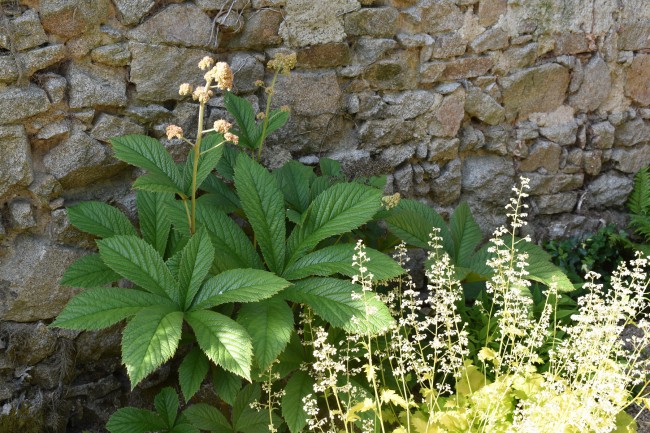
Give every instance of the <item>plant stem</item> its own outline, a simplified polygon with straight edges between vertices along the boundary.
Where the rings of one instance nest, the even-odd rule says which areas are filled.
[[[205,102],[201,102],[199,106],[199,112],[197,138],[193,148],[193,167],[192,174],[191,197],[191,209],[190,232],[191,236],[196,232],[196,203],[197,181],[198,166],[201,153],[200,151],[201,147],[205,109]],[[206,85],[206,89],[210,87],[210,81],[209,79]]]
[[[260,141],[258,147],[257,162],[261,161],[261,156],[269,121],[269,115],[272,97],[274,92],[274,87],[278,76],[280,71],[279,70],[275,72],[270,88],[271,90],[268,95],[265,112],[265,117],[264,117],[262,133],[260,137]]]

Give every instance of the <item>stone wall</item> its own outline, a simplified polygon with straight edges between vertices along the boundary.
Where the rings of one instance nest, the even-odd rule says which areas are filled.
[[[271,138],[265,157],[271,167],[294,157],[312,164],[322,155],[340,160],[349,173],[366,175],[389,173],[389,189],[425,201],[446,214],[461,200],[468,201],[486,232],[503,221],[503,206],[518,175],[531,178],[532,229],[538,237],[555,237],[593,230],[604,222],[624,222],[624,203],[632,185],[632,174],[650,162],[650,11],[645,0],[326,0],[0,0],[0,349],[0,431],[29,431],[14,424],[31,412],[33,430],[76,431],[99,422],[125,401],[128,387],[119,366],[118,329],[96,334],[62,332],[45,327],[75,291],[56,284],[66,266],[94,245],[92,240],[69,226],[65,207],[81,200],[97,199],[112,203],[133,216],[134,196],[129,187],[136,173],[112,158],[108,138],[127,133],[146,133],[162,139],[165,126],[174,122],[189,132],[196,123],[196,105],[177,94],[179,83],[199,80],[198,60],[208,54],[231,63],[236,73],[236,91],[258,105],[266,98],[252,82],[269,77],[263,65],[276,51],[297,51],[299,65],[289,78],[281,77],[275,102],[290,105],[293,114],[288,126]],[[224,115],[223,99],[217,95],[210,103],[210,120]],[[135,400],[147,390],[129,395]],[[180,143],[164,142],[173,150]]]

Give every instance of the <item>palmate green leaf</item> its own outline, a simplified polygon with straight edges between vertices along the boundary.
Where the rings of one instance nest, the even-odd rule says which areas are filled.
[[[136,314],[144,308],[159,305],[174,306],[169,299],[149,293],[132,289],[114,288],[92,288],[80,293],[70,300],[51,326],[69,329],[89,330],[106,328]]]
[[[219,398],[228,404],[232,406],[242,386],[242,379],[238,376],[218,366],[213,369],[212,380],[215,391]]]
[[[431,207],[423,203],[409,199],[403,199],[395,209],[393,209],[389,216],[385,218],[388,228],[393,234],[407,243],[416,247],[429,249],[429,239],[434,227],[441,229],[437,236],[443,237],[443,246],[446,252],[452,257],[454,257],[454,246],[452,241],[450,232],[441,216]]]
[[[229,113],[234,117],[237,123],[237,127],[233,131],[239,138],[239,145],[252,149],[256,149],[257,141],[258,127],[255,118],[256,114],[253,109],[252,104],[247,100],[237,96],[228,91],[224,95],[224,104]]]
[[[472,217],[471,211],[467,203],[463,202],[455,209],[450,219],[451,236],[453,240],[454,246],[452,259],[455,264],[459,266],[464,266],[469,263],[472,255],[474,253],[482,238],[482,233],[479,226]]]
[[[190,399],[199,389],[208,372],[210,364],[208,359],[200,349],[195,347],[186,355],[179,367],[179,383],[185,400],[187,403]]]
[[[235,184],[243,209],[252,227],[268,268],[272,271],[280,274],[284,268],[286,232],[285,220],[284,199],[274,177],[266,169],[243,153],[238,156],[234,178]]]
[[[160,256],[152,246],[136,236],[116,236],[98,241],[100,258],[114,271],[150,292],[162,296],[166,296],[175,302],[179,302],[179,295],[178,284]]]
[[[68,216],[72,225],[81,230],[99,237],[104,238],[119,235],[136,235],[137,233],[135,229],[126,216],[116,208],[105,203],[93,201],[88,201],[67,208]]]
[[[103,263],[99,255],[95,253],[91,253],[80,258],[70,265],[66,270],[60,281],[61,285],[73,287],[88,288],[99,287],[111,283],[120,279],[120,275],[115,272]]]
[[[259,384],[249,384],[239,392],[232,408],[232,414],[231,418],[234,432],[247,433],[268,433],[268,427],[269,421],[268,412],[264,411],[259,411],[251,408],[251,404],[259,401],[261,397],[261,393]]]
[[[132,407],[122,408],[117,411],[110,417],[106,427],[110,433],[146,433],[163,430],[167,427],[162,419],[155,413],[151,411]]]
[[[176,351],[181,335],[183,319],[183,313],[174,306],[165,305],[146,308],[137,313],[124,329],[122,341],[122,357],[133,388],[148,375],[173,356]]]
[[[288,382],[285,388],[285,393],[282,399],[282,414],[291,433],[298,433],[306,426],[309,416],[305,410],[303,399],[308,395],[313,393],[313,389],[314,381],[307,372],[299,371],[294,373]]]
[[[284,350],[290,339],[294,326],[293,312],[284,300],[276,297],[259,302],[246,304],[242,306],[238,314],[237,320],[248,332],[252,338],[253,350],[257,364],[260,370],[265,370],[278,356]]]
[[[183,413],[191,423],[201,430],[209,431],[212,433],[232,433],[233,431],[231,425],[223,414],[215,407],[208,404],[201,403],[189,406]]]
[[[192,304],[194,299],[209,271],[214,259],[214,249],[205,229],[203,227],[193,235],[190,240],[181,252],[181,256],[179,264],[178,278],[180,291],[180,296],[181,305],[184,309]]]
[[[242,326],[228,317],[217,312],[206,310],[199,310],[186,313],[185,318],[194,331],[196,339],[200,347],[210,360],[227,370],[241,376],[250,381],[250,371],[252,363],[252,350],[251,337]]]
[[[183,414],[181,414],[176,421],[173,427],[170,429],[168,433],[200,433],[199,429],[191,423],[191,421]]]
[[[154,397],[154,405],[158,414],[165,423],[168,428],[174,425],[178,414],[179,402],[176,392],[170,387],[165,387]]]
[[[288,267],[291,265],[320,242],[326,238],[348,232],[357,228],[371,219],[381,206],[381,190],[355,183],[339,183],[329,188],[318,196],[311,204],[305,212],[303,224],[295,227],[287,241],[289,254]]]
[[[283,192],[285,201],[298,213],[303,213],[309,205],[310,201],[310,185],[316,177],[312,168],[304,165],[295,160],[291,160],[285,164],[280,168],[276,169],[272,173],[276,179],[280,188]]]
[[[291,284],[286,279],[281,278],[270,272],[256,269],[231,269],[211,278],[204,283],[197,295],[190,310],[197,310],[211,308],[218,305],[231,302],[257,302],[271,297]]]
[[[355,252],[355,244],[339,244],[319,249],[306,255],[285,270],[282,276],[289,280],[301,279],[310,276],[329,276],[337,273],[350,277],[358,274],[358,270],[352,265]],[[365,265],[373,276],[373,281],[384,281],[397,277],[405,272],[391,257],[371,248],[365,248],[366,253],[369,260]]]
[[[285,289],[282,296],[291,301],[309,305],[315,313],[336,327],[340,327],[349,332],[372,335],[382,333],[392,324],[393,320],[387,307],[377,299],[373,293],[367,293],[364,297],[360,292],[360,287],[348,281],[332,278],[315,277],[298,281],[291,287]],[[361,299],[353,295],[353,293],[361,295]]]
[[[111,139],[115,157],[132,165],[145,169],[150,173],[156,175],[159,179],[168,178],[166,185],[174,185],[178,191],[182,191],[183,184],[181,174],[173,160],[162,144],[156,139],[143,135],[127,135]]]
[[[199,200],[197,204],[197,213],[196,217],[197,227],[202,227],[207,230],[215,250],[215,257],[214,264],[216,272],[239,268],[263,268],[263,264],[253,245],[240,226],[227,215]],[[189,227],[186,214],[182,202],[177,201],[169,208],[168,213],[176,229],[183,233],[189,233]]]
[[[173,195],[167,193],[153,192],[141,190],[137,192],[136,201],[141,232],[144,240],[153,246],[159,255],[163,256],[165,252],[169,235],[171,228],[171,222],[166,215],[166,207],[174,200]]]

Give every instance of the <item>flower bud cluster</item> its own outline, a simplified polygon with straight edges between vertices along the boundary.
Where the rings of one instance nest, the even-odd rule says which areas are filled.
[[[295,68],[297,62],[297,58],[296,53],[285,54],[279,53],[274,56],[274,58],[269,61],[267,65],[269,69],[275,70],[280,72],[285,75],[288,75],[291,69]]]

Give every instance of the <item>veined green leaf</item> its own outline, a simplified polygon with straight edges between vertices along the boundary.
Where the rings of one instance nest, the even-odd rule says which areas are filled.
[[[229,113],[234,117],[237,123],[237,127],[233,131],[239,138],[239,145],[252,149],[256,149],[257,144],[256,139],[258,132],[258,127],[255,118],[255,113],[251,103],[245,99],[237,96],[228,91],[224,95],[224,104]]]
[[[166,296],[170,299],[178,303],[179,299],[178,284],[155,249],[143,240],[135,236],[114,236],[97,242],[102,260],[112,269],[119,274],[152,293],[162,296]]]
[[[232,145],[226,144],[222,157],[218,164],[216,169],[218,174],[226,180],[229,181],[233,181],[234,172],[234,168],[236,164],[236,160],[238,156],[241,151],[239,148]]]
[[[291,160],[280,168],[273,171],[273,175],[277,180],[278,184],[284,195],[285,200],[293,209],[299,213],[303,213],[309,205],[310,201],[310,184],[316,177],[312,168],[304,165],[295,160]]]
[[[194,425],[199,429],[209,431],[212,433],[233,433],[232,427],[224,415],[214,406],[202,403],[189,406],[183,413],[191,422]]]
[[[136,230],[125,215],[116,208],[105,203],[93,201],[88,201],[67,208],[68,216],[72,225],[81,230],[99,237],[104,238],[119,235],[137,235]]]
[[[275,131],[285,125],[289,119],[290,115],[288,111],[285,111],[280,109],[276,109],[269,112],[266,134],[267,137]],[[260,133],[260,137],[258,137],[258,147],[261,143],[260,142],[262,138],[261,135],[261,130]]]
[[[119,137],[112,138],[111,142],[113,146],[115,157],[130,164],[147,170],[151,173],[159,176],[169,178],[171,184],[176,186],[178,191],[182,191],[182,178],[180,173],[172,158],[161,143],[156,139],[143,135],[127,135]]]
[[[162,419],[155,413],[151,411],[132,407],[118,409],[110,418],[105,428],[111,433],[146,433],[154,431],[162,431],[167,427]]]
[[[309,416],[305,410],[303,399],[308,395],[313,393],[313,389],[314,381],[307,372],[299,371],[294,373],[288,382],[285,388],[285,393],[282,399],[282,413],[291,433],[298,433],[306,426]]]
[[[286,279],[281,278],[270,272],[256,269],[231,269],[211,278],[204,283],[194,300],[191,310],[197,310],[211,308],[218,305],[231,302],[256,302],[271,297],[291,284]]]
[[[573,284],[562,270],[558,267],[552,264],[550,255],[539,246],[530,242],[522,240],[521,242],[517,242],[516,247],[519,252],[524,252],[528,254],[528,267],[526,268],[529,273],[528,279],[540,282],[548,286],[553,283],[557,284],[557,288],[559,292],[569,292],[574,290]]]
[[[283,299],[275,297],[259,302],[244,304],[240,309],[237,320],[248,332],[252,338],[253,350],[259,370],[265,370],[278,356],[284,350],[290,339],[294,326],[294,322],[292,310]]]
[[[634,176],[634,184],[633,189],[628,198],[627,206],[632,213],[638,215],[647,215],[648,211],[650,208],[650,167],[647,166],[640,169]]]
[[[349,332],[364,334],[378,334],[383,332],[394,323],[387,307],[377,299],[373,293],[368,293],[364,296],[357,285],[353,284],[349,281],[331,278],[314,277],[298,281],[283,292],[283,296],[287,299],[295,302],[309,305],[318,315],[336,327],[340,327]]]
[[[220,399],[232,406],[242,386],[242,379],[235,374],[225,370],[217,365],[213,370],[212,379],[214,389]]]
[[[235,185],[243,208],[253,229],[263,255],[270,270],[280,274],[284,268],[286,231],[284,208],[284,199],[274,177],[263,167],[243,153],[238,156],[234,177]]]
[[[208,176],[202,185],[203,190],[209,192],[201,197],[209,196],[206,202],[209,206],[217,208],[226,214],[241,209],[241,203],[235,192],[223,181],[216,176]]]
[[[390,231],[400,239],[411,245],[421,248],[430,249],[428,243],[430,239],[430,235],[435,227],[440,229],[438,236],[442,237],[444,250],[452,257],[454,257],[454,248],[450,232],[441,216],[431,207],[423,203],[409,199],[403,199],[385,220]]]
[[[316,250],[301,258],[285,270],[283,277],[289,280],[300,279],[315,275],[320,276],[329,276],[337,273],[351,277],[358,274],[358,270],[352,265],[355,245],[349,244],[339,244]],[[365,265],[369,272],[373,274],[373,281],[384,281],[397,277],[405,272],[391,257],[371,248],[365,248],[369,260]]]
[[[181,252],[178,278],[180,290],[180,300],[183,308],[189,307],[206,277],[214,259],[214,249],[208,236],[206,231],[202,228],[193,235],[190,240]]]
[[[453,263],[460,266],[464,266],[468,264],[479,243],[482,238],[482,233],[478,225],[474,220],[472,216],[471,211],[467,203],[463,202],[455,209],[450,219],[451,234],[454,245],[454,250]]]
[[[185,356],[179,367],[179,383],[186,402],[188,402],[190,399],[199,389],[208,372],[210,364],[208,359],[205,355],[199,348],[195,347]]]
[[[261,259],[243,230],[227,215],[217,209],[212,208],[201,200],[197,200],[197,216],[196,217],[197,227],[203,227],[207,230],[215,250],[215,258],[214,263],[216,273],[229,269],[240,268],[264,268]],[[169,214],[176,229],[183,233],[190,233],[185,209],[181,201],[176,201],[169,209]]]
[[[181,414],[176,421],[174,425],[167,433],[200,433],[199,429],[191,423],[191,421],[183,414]]]
[[[165,305],[146,308],[137,313],[124,329],[122,341],[122,356],[133,388],[148,375],[173,356],[177,349],[181,334],[183,318],[183,313],[177,310],[176,306]]]
[[[163,256],[165,252],[171,226],[171,222],[166,215],[166,208],[173,200],[173,195],[166,193],[159,193],[141,190],[137,192],[136,199],[141,232],[145,241],[152,245],[159,255]]]
[[[164,175],[156,173],[146,173],[136,179],[132,186],[134,189],[152,192],[169,193],[173,194],[182,193],[182,190],[170,179]]]
[[[249,384],[240,391],[232,407],[232,422],[234,431],[248,433],[268,433],[268,426],[269,422],[268,413],[262,411],[258,411],[250,407],[252,403],[259,401],[261,397],[261,393],[259,384]]]
[[[225,369],[241,376],[250,381],[250,372],[252,361],[252,349],[251,338],[243,327],[233,320],[219,313],[207,310],[199,310],[186,313],[185,318],[194,331],[197,342],[208,358]]]
[[[304,221],[300,226],[296,226],[287,241],[290,257],[288,262],[289,266],[318,244],[322,240],[332,236],[342,234],[357,228],[371,219],[381,206],[381,191],[364,185],[352,183],[339,183],[329,188],[318,196],[311,204],[303,216]]]
[[[138,290],[118,288],[92,288],[84,291],[72,298],[51,326],[64,328],[85,330],[106,328],[136,314],[144,308],[159,305],[171,305],[171,301],[166,298]]]
[[[323,176],[334,177],[338,177],[342,176],[342,170],[340,162],[329,158],[320,158],[319,165]]]
[[[170,387],[165,387],[154,397],[154,403],[157,412],[166,424],[169,427],[173,426],[177,418],[179,406],[179,401],[176,392]]]
[[[121,276],[108,267],[101,259],[99,254],[93,253],[83,256],[77,260],[68,267],[60,281],[60,284],[65,286],[86,288],[99,287],[121,279]]]

